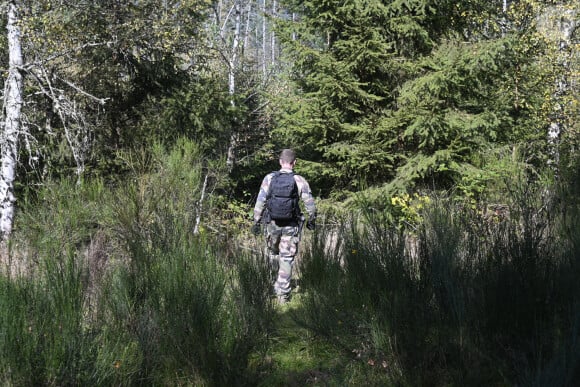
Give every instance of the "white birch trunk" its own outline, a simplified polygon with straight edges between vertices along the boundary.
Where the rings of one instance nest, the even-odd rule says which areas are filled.
[[[297,35],[295,31],[295,29],[292,33],[292,41],[296,41],[297,39]],[[297,21],[297,18],[295,13],[293,11],[292,16],[292,21],[293,23]]]
[[[262,0],[262,40],[262,72],[264,81],[267,77],[267,43],[266,45],[267,40],[266,9],[266,0]]]
[[[567,121],[561,114],[565,108],[566,99],[566,95],[574,91],[574,85],[577,84],[578,76],[578,72],[574,70],[574,55],[579,55],[573,50],[568,49],[573,43],[573,35],[579,25],[578,18],[578,11],[561,6],[554,6],[546,8],[543,13],[538,16],[538,30],[550,41],[557,47],[556,61],[555,62],[556,66],[564,70],[556,81],[555,89],[552,97],[556,102],[552,113],[547,135],[549,144],[552,148],[552,159],[547,162],[557,167],[560,156],[558,147],[560,142],[560,136],[566,129]]]
[[[14,185],[17,163],[18,145],[21,128],[21,110],[23,102],[22,92],[23,88],[23,77],[20,71],[23,61],[20,37],[20,30],[16,3],[12,0],[8,5],[8,17],[7,26],[9,57],[9,64],[8,75],[5,85],[5,103],[4,108],[5,114],[4,129],[2,134],[0,155],[1,159],[0,186],[0,241],[6,241],[11,233],[13,224],[15,202]]]
[[[270,33],[271,35],[271,41],[270,45],[271,55],[271,68],[273,69],[275,68],[276,60],[276,37],[274,29],[272,28]],[[272,19],[276,18],[277,16],[277,9],[278,5],[276,0],[273,0],[272,5],[272,13],[271,15]]]
[[[207,188],[208,176],[208,174],[206,174],[202,188],[201,195],[198,203],[196,220],[193,232],[194,235],[198,235],[199,233],[201,221],[201,217],[203,206],[203,202],[205,197],[205,193]]]
[[[248,1],[246,12],[246,22],[244,30],[243,38],[242,51],[242,57],[245,57],[247,55],[247,51],[249,48],[249,41],[251,25],[252,5],[252,1]]]
[[[228,89],[232,106],[235,106],[234,97],[236,90],[236,72],[238,64],[239,47],[241,27],[241,21],[242,17],[241,12],[241,6],[239,1],[235,0],[234,6],[235,18],[234,36],[233,37],[231,54],[229,60]],[[229,171],[231,172],[236,162],[235,150],[237,143],[237,132],[236,128],[233,128],[228,149],[226,163]]]
[[[237,68],[239,49],[240,36],[241,26],[241,8],[239,3],[240,2],[236,0],[234,5],[235,19],[234,17],[235,23],[234,34],[232,42],[232,48],[229,63],[229,75],[228,79],[229,93],[232,97],[235,92],[235,84],[236,82],[235,75]],[[233,104],[233,98],[232,101]]]

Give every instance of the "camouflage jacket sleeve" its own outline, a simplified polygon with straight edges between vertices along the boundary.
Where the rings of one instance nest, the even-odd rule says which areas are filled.
[[[317,212],[315,201],[308,183],[303,177],[299,175],[295,175],[295,180],[297,184],[300,193],[300,197],[305,207],[307,213],[310,220],[316,218]]]
[[[255,204],[253,217],[255,222],[259,222],[261,220],[264,209],[266,202],[269,190],[270,183],[274,173],[269,173],[271,174],[266,175],[263,180],[259,191],[257,199]]]

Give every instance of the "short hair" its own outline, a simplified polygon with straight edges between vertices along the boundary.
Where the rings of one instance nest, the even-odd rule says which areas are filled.
[[[295,161],[296,157],[295,152],[291,149],[284,149],[280,154],[280,158],[279,156],[280,161],[290,164]]]

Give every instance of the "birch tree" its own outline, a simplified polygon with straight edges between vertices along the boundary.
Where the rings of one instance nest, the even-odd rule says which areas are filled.
[[[18,7],[15,1],[10,1],[7,6],[7,25],[9,60],[8,76],[5,83],[4,100],[4,110],[5,114],[1,142],[1,149],[0,153],[1,161],[0,190],[0,239],[5,242],[12,231],[15,205],[14,184],[16,172],[19,138],[23,130],[21,116],[21,112],[23,101],[23,78],[22,71],[23,59],[21,43],[21,34],[19,23]]]
[[[538,28],[540,32],[550,44],[553,52],[541,59],[546,67],[551,67],[554,74],[554,91],[550,98],[552,102],[552,110],[549,114],[548,142],[552,148],[552,159],[548,162],[558,165],[560,157],[559,150],[562,134],[567,135],[567,146],[574,147],[574,143],[578,141],[578,136],[573,132],[577,119],[577,107],[580,103],[578,95],[578,83],[580,64],[578,51],[575,47],[573,36],[579,27],[578,15],[580,14],[580,6],[556,5],[545,9],[538,17]]]
[[[231,97],[231,101],[232,107],[235,107],[234,97],[236,90],[236,72],[238,68],[238,59],[240,47],[240,37],[242,14],[241,5],[239,0],[235,0],[232,6],[234,15],[233,19],[234,22],[231,52],[228,61],[228,90]],[[238,141],[238,134],[235,127],[231,135],[227,155],[227,165],[229,170],[231,171],[236,161],[235,149]]]
[[[267,30],[266,9],[266,0],[262,0],[262,24],[261,28],[262,38],[262,57],[261,55],[262,63],[262,76],[265,81],[267,74]]]
[[[256,138],[264,139],[263,134],[256,136],[267,124],[264,107],[268,105],[269,92],[263,92],[278,80],[273,76],[279,69],[276,63],[279,59],[277,54],[279,42],[273,27],[273,20],[279,17],[283,9],[277,0],[221,0],[215,3],[212,28],[217,31],[209,45],[218,53],[219,60],[214,63],[216,68],[224,72],[227,81],[233,116],[227,150],[227,164],[231,173],[238,163],[243,157],[242,152],[251,152],[262,145],[263,141],[256,142]]]
[[[1,148],[0,205],[0,239],[5,242],[11,234],[14,218],[16,198],[14,188],[18,165],[19,148],[21,143],[28,144],[34,141],[23,113],[25,74],[31,79],[35,88],[51,102],[51,110],[57,114],[64,128],[64,134],[76,164],[77,174],[80,177],[84,169],[85,156],[90,145],[90,134],[86,131],[90,127],[74,96],[67,95],[63,85],[75,94],[79,93],[86,97],[96,100],[100,104],[104,104],[104,99],[98,99],[87,93],[71,82],[58,77],[54,72],[47,70],[46,63],[56,60],[63,55],[55,55],[40,59],[30,54],[33,59],[26,64],[23,59],[22,26],[26,24],[20,8],[21,4],[16,1],[8,1],[6,12],[7,17],[8,67],[8,75],[5,82],[4,101],[4,115]],[[87,45],[76,48],[81,51]],[[46,130],[51,130],[48,124]]]

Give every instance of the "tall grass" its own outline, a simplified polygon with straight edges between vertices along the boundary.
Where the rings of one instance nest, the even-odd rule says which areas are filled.
[[[267,361],[268,345],[283,343],[281,330],[272,336],[277,316],[270,299],[271,275],[267,262],[234,250],[231,241],[203,228],[193,233],[199,215],[206,215],[201,198],[205,177],[211,175],[194,144],[184,141],[169,152],[157,147],[123,184],[108,188],[101,180],[78,185],[65,181],[49,183],[19,213],[16,233],[10,246],[13,270],[0,274],[0,383],[6,385],[257,385],[265,372],[276,368]],[[305,247],[300,263],[300,290],[286,312],[300,325],[300,335],[317,341],[315,347],[340,356],[325,369],[309,371],[337,384],[414,385],[571,385],[580,378],[580,216],[576,193],[547,189],[539,184],[513,184],[500,211],[484,205],[479,210],[457,204],[450,198],[435,198],[422,214],[423,224],[410,232],[395,226],[389,213],[373,210],[340,219],[336,228],[319,227]],[[325,357],[308,350],[311,363]],[[291,356],[298,356],[304,349],[293,346]]]
[[[207,233],[193,234],[193,227],[198,215],[203,178],[205,173],[197,147],[190,142],[183,142],[170,152],[155,148],[148,170],[129,177],[126,184],[111,189],[100,182],[86,182],[80,186],[64,182],[49,183],[38,196],[39,200],[23,208],[17,234],[12,245],[13,262],[27,262],[17,274],[4,274],[0,278],[0,382],[6,385],[226,385],[251,383],[253,375],[248,368],[250,355],[264,347],[273,321],[268,267],[265,263],[240,253],[233,261],[225,256],[227,242]]]
[[[2,327],[0,358],[0,368],[2,372],[2,382],[6,384],[23,385],[69,385],[90,379],[88,366],[95,349],[91,330],[87,329],[83,310],[84,296],[86,285],[84,268],[75,261],[73,254],[65,252],[61,260],[42,259],[41,266],[34,278],[20,277],[14,280],[5,277],[1,279],[0,323]]]
[[[330,237],[325,230],[319,232],[303,259],[301,288],[305,292],[303,308],[296,311],[297,321],[341,348],[356,354],[357,359],[374,365],[375,377],[384,383],[400,383],[414,385],[572,385],[580,376],[579,334],[580,296],[580,252],[578,245],[580,226],[577,203],[555,196],[540,185],[530,183],[513,187],[501,212],[475,210],[457,205],[449,198],[436,198],[423,215],[424,221],[420,229],[410,234],[390,225],[388,216],[376,211],[368,211],[365,216],[347,220],[332,238],[343,241],[340,254],[324,245]]]

